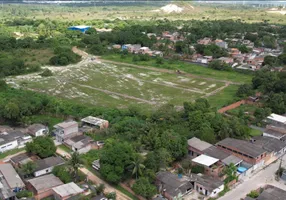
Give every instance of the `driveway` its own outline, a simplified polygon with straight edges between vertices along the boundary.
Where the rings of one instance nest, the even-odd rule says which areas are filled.
[[[275,180],[275,173],[279,167],[280,161],[279,159],[277,162],[270,165],[264,169],[260,171],[251,177],[245,180],[235,188],[234,188],[223,196],[223,197],[219,198],[219,200],[240,200],[241,198],[245,198],[247,194],[251,191],[264,186],[268,184],[278,187],[286,191],[286,187],[285,182],[284,182],[280,180],[279,182]],[[282,166],[286,167],[286,156],[285,154],[282,158]]]
[[[79,169],[81,170],[79,171],[83,172],[86,176],[87,174],[88,179],[94,183],[96,185],[100,184],[104,184],[105,186],[105,191],[109,193],[112,192],[116,192],[116,198],[118,200],[131,200],[131,198],[124,194],[120,191],[116,189],[103,180],[98,177],[93,173],[84,167],[83,167]],[[60,155],[69,159],[70,157],[71,159],[71,155],[65,151],[59,148],[57,148],[56,153]]]

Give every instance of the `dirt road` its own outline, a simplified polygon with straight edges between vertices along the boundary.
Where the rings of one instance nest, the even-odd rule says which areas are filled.
[[[116,189],[106,182],[98,177],[90,171],[84,167],[80,168],[80,171],[87,175],[88,179],[92,181],[93,183],[97,185],[100,184],[104,184],[105,186],[105,191],[109,193],[112,192],[116,192],[116,195],[118,200],[131,200],[131,198],[124,194],[120,191]],[[71,158],[71,155],[65,151],[59,148],[57,148],[56,152],[60,155],[67,158]]]

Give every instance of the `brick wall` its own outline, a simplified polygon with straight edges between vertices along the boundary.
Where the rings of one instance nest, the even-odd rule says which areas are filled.
[[[225,113],[226,111],[234,109],[240,106],[241,105],[245,104],[246,102],[246,100],[242,100],[237,102],[236,102],[220,109],[217,111],[220,113]]]

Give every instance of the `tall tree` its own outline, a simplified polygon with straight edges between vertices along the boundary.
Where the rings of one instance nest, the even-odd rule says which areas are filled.
[[[78,179],[78,171],[82,164],[83,163],[78,152],[73,152],[71,156],[71,158],[68,162],[68,164],[72,169],[75,181],[76,183]]]
[[[142,173],[142,170],[146,168],[145,167],[142,163],[143,163],[143,159],[141,155],[140,154],[136,154],[133,161],[132,162],[131,166],[132,168],[132,175],[136,175],[135,176],[137,180],[138,176],[139,174],[141,177]]]

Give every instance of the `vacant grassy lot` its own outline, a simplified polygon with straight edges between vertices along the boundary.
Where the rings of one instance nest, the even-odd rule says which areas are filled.
[[[67,6],[49,5],[42,5],[24,4],[26,5],[5,4],[0,7],[0,18],[6,18],[10,20],[13,18],[29,18],[53,20],[70,21],[104,19],[108,19],[112,20],[117,19],[121,19],[125,20],[128,19],[145,20],[156,19],[183,20],[195,19],[196,20],[224,20],[229,19],[236,20],[240,20],[244,22],[251,23],[267,21],[274,24],[286,24],[286,19],[281,13],[273,13],[267,12],[267,8],[262,8],[238,5],[229,6],[201,4],[176,2],[178,5],[184,9],[182,13],[170,13],[170,14],[159,11],[159,8],[169,3],[160,3],[157,5],[145,3],[147,4],[128,6],[125,5],[121,6],[112,6],[108,5],[104,6],[99,6],[95,4],[88,7]],[[100,28],[105,25],[103,24],[97,24]]]
[[[7,81],[13,85],[36,91],[41,92],[60,97],[74,100],[81,103],[110,107],[125,108],[133,104],[140,105],[144,108],[153,108],[166,103],[171,103],[177,106],[182,106],[183,102],[191,102],[198,98],[211,96],[215,95],[216,91],[225,87],[225,83],[214,80],[187,77],[182,75],[160,72],[147,69],[141,69],[119,65],[87,61],[85,60],[78,64],[65,67],[48,67],[54,72],[54,76],[48,77],[42,77],[37,74],[31,74],[8,78]],[[218,99],[221,105],[229,101],[228,96],[223,93],[225,99]],[[217,106],[215,100],[211,101]]]
[[[133,56],[129,55],[121,59],[121,55],[117,54],[110,54],[112,55],[108,55],[102,56],[102,59],[111,60],[113,61],[129,63],[138,65],[149,66],[160,68],[170,69],[175,70],[181,70],[185,72],[190,73],[195,75],[213,79],[230,81],[240,83],[246,83],[251,81],[252,76],[240,73],[233,71],[221,71],[215,70],[205,67],[204,67],[194,64],[178,61],[172,62],[166,61],[162,64],[156,64],[156,60],[152,59],[148,61],[141,61],[134,63],[132,60]]]

